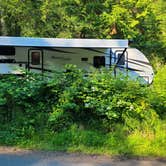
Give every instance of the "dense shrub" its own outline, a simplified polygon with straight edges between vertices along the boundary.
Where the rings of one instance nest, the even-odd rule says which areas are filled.
[[[6,125],[7,123],[9,131],[11,132],[15,131],[16,134],[20,136],[29,136],[33,134],[35,130],[37,130],[43,126],[45,121],[47,121],[49,108],[49,102],[46,100],[47,96],[43,95],[43,91],[46,83],[47,81],[43,79],[40,75],[31,73],[19,77],[14,75],[2,76],[0,80],[0,120],[2,125]]]
[[[166,116],[166,65],[156,74],[152,87],[152,91],[153,93],[151,95],[151,102],[153,106],[156,111],[160,116],[162,118]]]
[[[151,107],[148,97],[149,93],[148,87],[121,75],[117,76],[116,78],[112,75],[112,71],[107,69],[93,70],[88,74],[72,65],[68,65],[66,68],[66,72],[56,72],[53,77],[50,78],[36,74],[30,73],[21,77],[13,76],[3,76],[0,81],[0,113],[1,123],[12,125],[10,132],[16,131],[16,135],[19,136],[30,137],[37,131],[44,128],[48,128],[52,131],[59,131],[70,128],[73,124],[77,124],[81,128],[91,128],[103,131],[107,131],[114,130],[114,126],[117,124],[121,124],[127,126],[129,130],[139,129],[143,126],[153,126],[157,118],[157,115]]]
[[[65,119],[72,119],[72,121],[79,123],[85,127],[88,126],[110,130],[115,123],[120,123],[125,124],[131,129],[135,128],[140,127],[140,123],[146,122],[148,124],[153,125],[157,117],[155,111],[151,109],[149,104],[148,97],[149,92],[147,87],[142,85],[137,81],[131,80],[121,75],[117,77],[112,76],[112,71],[105,69],[98,70],[94,71],[86,77],[82,71],[73,68],[66,74],[71,77],[74,78],[72,82],[70,78],[70,86],[66,87],[60,96],[58,103],[53,106],[54,110],[50,115],[49,122],[51,128],[55,130],[59,130],[59,125],[58,124],[64,123]],[[70,124],[68,120],[67,120],[65,124],[66,124]],[[64,125],[64,129],[68,126]],[[68,118],[65,116],[69,116]]]

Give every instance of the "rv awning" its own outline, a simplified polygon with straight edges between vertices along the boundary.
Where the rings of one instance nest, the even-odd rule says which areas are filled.
[[[127,48],[128,46],[128,40],[112,39],[69,39],[51,38],[41,38],[23,37],[0,37],[0,46],[9,46],[28,47],[69,47],[88,48]]]

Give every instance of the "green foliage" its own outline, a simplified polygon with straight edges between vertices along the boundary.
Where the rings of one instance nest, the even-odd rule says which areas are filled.
[[[138,48],[145,53],[150,60],[155,70],[160,69],[161,64],[166,62],[165,54],[166,42],[166,36],[165,32],[166,26],[165,19],[165,15],[166,2],[163,0],[154,1],[156,0],[132,0],[128,1],[124,0],[119,1],[111,0],[84,1],[78,0],[54,0],[32,1],[28,0],[26,1],[14,0],[10,1],[4,0],[0,0],[0,35],[19,36],[46,37],[69,38],[109,38],[107,39],[118,38],[123,39],[125,38],[134,40],[133,46]]]
[[[151,102],[153,106],[156,111],[160,116],[161,117],[162,117],[166,116],[166,64],[156,75],[154,80],[151,98]]]
[[[11,133],[14,129],[17,136],[18,135],[30,137],[33,133],[35,130],[39,130],[43,126],[46,119],[47,119],[49,108],[49,101],[44,103],[43,103],[47,98],[48,97],[43,94],[43,87],[46,81],[44,81],[40,75],[32,74],[30,74],[26,75],[21,76],[23,77],[13,76],[2,76],[0,82],[0,95],[1,93],[0,100],[0,107],[1,105],[0,114],[0,120],[2,124],[9,124],[14,127],[8,127]]]
[[[103,134],[103,132],[99,131],[81,129],[78,125],[74,124],[67,130],[60,132],[52,133],[54,132],[45,131],[33,135],[32,139],[22,139],[18,140],[17,145],[25,148],[25,147],[33,149],[57,151],[74,152],[82,152],[88,154],[99,154],[103,155],[104,154],[114,156],[112,155],[129,156],[127,157],[135,156],[139,156],[143,157],[147,156],[152,157],[166,157],[166,148],[165,150],[166,142],[166,133],[164,132],[166,128],[166,122],[162,121],[156,125],[153,129],[147,129],[143,127],[141,130],[135,130],[134,132],[130,133],[127,132],[125,126],[121,125],[116,125],[114,131],[107,133]]]
[[[57,131],[61,131],[63,129],[68,129],[68,127],[70,127],[73,123],[71,115],[67,113],[62,110],[60,110],[56,109],[55,111],[54,109],[50,116],[48,120],[49,122],[49,126],[51,126],[51,127],[55,132],[55,130]]]
[[[70,65],[66,65],[66,72],[59,72],[55,73],[54,77],[48,79],[37,74],[30,74],[20,77],[12,76],[2,77],[0,87],[1,96],[0,101],[1,108],[0,117],[2,122],[6,122],[11,121],[16,127],[20,127],[20,131],[25,125],[27,128],[31,127],[37,130],[46,125],[48,125],[51,130],[56,131],[60,131],[69,128],[74,122],[83,127],[88,128],[101,129],[105,131],[109,131],[113,129],[114,124],[119,123],[123,124],[129,127],[130,131],[140,127],[140,124],[146,123],[149,125],[153,126],[157,117],[157,116],[150,106],[148,98],[149,92],[147,87],[141,85],[138,81],[134,81],[120,75],[115,78],[112,74],[111,70],[104,69],[92,71],[89,75],[85,75],[84,71],[76,69],[76,66]]]
[[[157,56],[164,60],[165,60],[164,52],[166,43],[165,28],[165,12],[166,4],[164,0],[160,0],[156,1],[152,0],[132,0],[128,1],[124,0],[119,1],[111,0],[85,1],[77,0],[56,0],[32,1],[28,0],[26,1],[14,0],[10,1],[4,0],[0,0],[0,11],[1,9],[0,18],[0,30],[2,35],[21,36],[55,37],[64,38],[131,38],[135,40],[135,45],[143,50],[148,56],[153,55]]]
[[[165,67],[156,76],[153,86],[147,87],[146,85],[142,85],[137,81],[131,80],[126,77],[120,75],[115,78],[112,74],[112,71],[107,69],[93,70],[88,74],[72,65],[67,65],[65,72],[56,72],[52,78],[48,78],[37,74],[29,73],[20,77],[16,76],[2,76],[0,80],[0,144],[5,145],[18,145],[23,147],[52,150],[80,151],[88,153],[98,153],[128,155],[144,155],[165,156],[165,151],[164,147],[165,145],[165,122],[158,119],[158,114],[164,119],[163,115],[165,111],[165,73]],[[154,93],[151,93],[152,89]]]
[[[92,73],[85,77],[81,71],[74,68],[69,70],[70,72],[65,73],[65,80],[69,80],[68,85],[61,93],[59,97],[58,103],[53,106],[53,111],[50,115],[50,120],[51,122],[50,127],[54,128],[54,130],[59,130],[59,124],[66,122],[66,124],[70,124],[68,119],[69,119],[84,126],[98,127],[107,130],[112,130],[113,123],[122,123],[126,125],[131,129],[137,128],[145,121],[150,125],[154,124],[157,117],[155,111],[150,108],[150,104],[147,99],[149,94],[147,87],[142,86],[138,81],[133,81],[127,78],[128,77],[119,76],[116,78],[112,75],[112,71],[104,69],[93,71]],[[62,127],[66,129],[66,125],[62,125]],[[95,125],[98,123],[99,125]]]

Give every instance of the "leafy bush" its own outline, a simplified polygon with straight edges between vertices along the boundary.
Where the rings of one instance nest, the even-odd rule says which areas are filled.
[[[15,128],[17,132],[16,134],[20,136],[31,137],[34,132],[47,127],[52,131],[59,131],[70,128],[75,123],[81,128],[94,129],[104,131],[113,131],[115,124],[122,124],[127,126],[129,130],[132,130],[140,128],[144,125],[149,126],[147,125],[153,126],[157,118],[157,113],[152,109],[148,99],[149,93],[148,87],[121,75],[117,76],[116,78],[112,75],[112,71],[107,69],[94,70],[88,75],[83,71],[76,68],[76,66],[68,65],[65,72],[56,72],[52,78],[42,77],[42,75],[30,73],[21,77],[11,76],[3,77],[0,81],[0,114],[1,122],[10,123]]]
[[[112,129],[113,124],[118,123],[126,124],[130,129],[136,128],[144,121],[152,126],[157,118],[155,111],[151,109],[149,104],[148,97],[149,92],[147,87],[140,84],[139,82],[131,80],[126,77],[120,75],[116,78],[112,75],[112,71],[104,69],[93,71],[88,76],[84,76],[84,72],[76,69],[77,68],[72,68],[67,74],[68,77],[75,78],[70,80],[70,86],[66,86],[65,90],[60,95],[58,103],[53,106],[54,110],[50,115],[51,125],[54,130],[60,130],[58,126],[52,123],[57,124],[57,118],[59,124],[59,115],[61,115],[62,124],[64,123],[67,116],[74,121],[84,126],[98,127],[103,129],[110,130]],[[67,119],[66,124],[69,124]],[[66,125],[63,126],[66,128]]]
[[[49,101],[45,100],[48,96],[43,95],[43,90],[47,81],[48,80],[44,80],[41,76],[37,74],[30,73],[26,75],[24,75],[19,77],[14,75],[2,76],[1,80],[0,81],[0,108],[1,106],[0,113],[0,118],[2,125],[7,124],[11,125],[8,129],[10,133],[14,131],[16,135],[21,136],[29,136],[33,135],[34,131],[37,130],[46,124],[49,108]]]
[[[160,116],[160,117],[164,118],[162,117],[166,116],[166,64],[156,75],[154,79],[153,87],[152,88],[152,92],[153,92],[151,96],[151,102],[153,106],[156,111]]]

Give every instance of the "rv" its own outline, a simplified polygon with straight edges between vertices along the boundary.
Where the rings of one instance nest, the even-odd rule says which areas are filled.
[[[0,37],[0,74],[21,74],[22,69],[26,68],[25,69],[29,71],[40,72],[42,73],[47,72],[51,72],[54,70],[63,70],[66,64],[75,64],[79,68],[89,71],[91,67],[98,68],[104,67],[113,69],[113,73],[115,76],[120,72],[132,78],[141,78],[145,83],[151,84],[153,80],[153,70],[148,60],[142,52],[135,48],[129,48],[129,40],[111,39],[69,39],[47,38],[41,38],[19,37]]]

